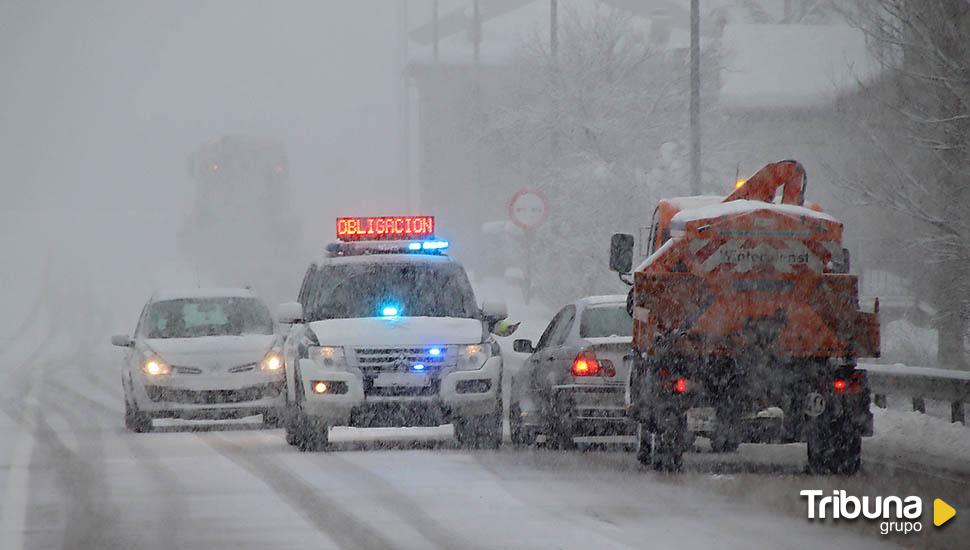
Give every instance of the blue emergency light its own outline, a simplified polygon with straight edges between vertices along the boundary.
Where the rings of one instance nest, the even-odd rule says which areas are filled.
[[[412,366],[412,370],[417,371],[424,371],[427,367],[423,364],[418,363],[420,364],[415,364]]]
[[[386,305],[381,308],[381,315],[384,317],[395,317],[399,315],[399,308],[394,305]]]
[[[437,357],[441,355],[442,351],[440,348],[434,347],[435,348],[431,348],[428,350],[428,354],[433,357]]]

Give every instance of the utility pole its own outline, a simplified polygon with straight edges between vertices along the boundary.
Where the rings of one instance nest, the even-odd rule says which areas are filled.
[[[558,54],[558,0],[550,0],[550,52],[554,62],[557,58]]]
[[[433,60],[436,65],[439,61],[439,1],[437,0],[432,0],[432,15],[433,45]]]
[[[700,162],[701,148],[700,117],[700,45],[699,0],[691,0],[690,25],[690,95],[689,118],[690,140],[690,190],[692,195],[699,195],[701,191],[701,166]]]

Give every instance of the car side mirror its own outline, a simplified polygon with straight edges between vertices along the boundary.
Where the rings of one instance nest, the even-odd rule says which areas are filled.
[[[304,312],[301,304],[297,302],[287,302],[279,304],[277,312],[277,319],[282,324],[288,324],[301,323],[303,320]]]
[[[113,346],[124,347],[133,347],[133,339],[126,334],[111,335],[111,343]]]
[[[508,312],[507,305],[503,302],[486,301],[482,305],[481,309],[483,317],[490,325],[506,319],[508,316]]]
[[[531,341],[527,339],[517,339],[513,341],[513,351],[520,353],[533,353],[535,350]]]
[[[634,242],[634,237],[629,234],[618,233],[613,235],[611,239],[610,256],[610,269],[621,274],[631,273],[632,269]]]

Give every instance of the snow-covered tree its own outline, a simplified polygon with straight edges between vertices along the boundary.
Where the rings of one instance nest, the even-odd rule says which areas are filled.
[[[648,223],[658,197],[686,193],[687,64],[683,52],[653,49],[643,29],[630,14],[597,6],[588,10],[567,10],[561,26],[558,55],[553,57],[547,41],[537,38],[524,45],[500,106],[487,114],[481,142],[522,166],[533,184],[548,199],[550,220],[538,229],[532,252],[537,279],[561,281],[555,285],[537,285],[537,291],[554,304],[586,294],[624,289],[607,268],[609,234],[619,231],[636,232]]]
[[[940,364],[953,367],[966,368],[964,340],[970,296],[970,130],[970,3],[966,0],[928,2],[921,0],[867,0],[859,2],[852,16],[869,36],[872,48],[892,76],[889,84],[871,92],[875,110],[862,113],[860,123],[871,141],[876,161],[854,179],[853,188],[869,201],[919,222],[914,240],[932,270],[938,318]]]

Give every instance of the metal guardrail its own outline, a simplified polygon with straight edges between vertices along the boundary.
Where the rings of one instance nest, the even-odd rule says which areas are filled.
[[[951,403],[951,421],[966,424],[965,415],[965,404],[970,398],[970,371],[962,371],[901,365],[860,364],[860,367],[867,371],[869,385],[873,395],[873,403],[880,408],[886,408],[886,396],[890,394],[907,396],[911,398],[914,411],[925,413],[925,399],[942,401]]]

